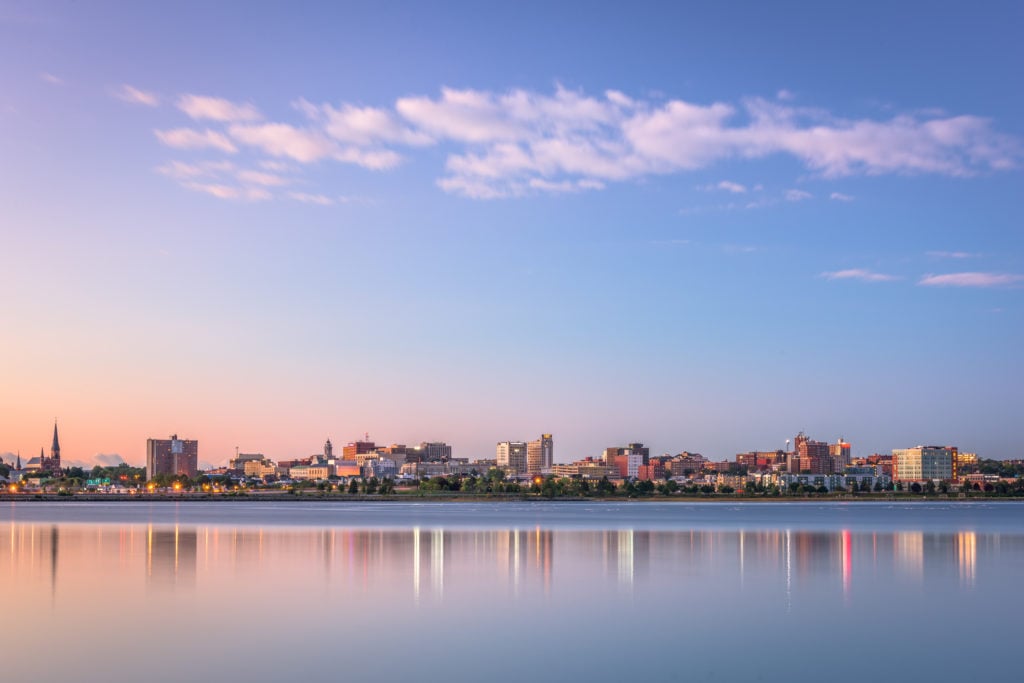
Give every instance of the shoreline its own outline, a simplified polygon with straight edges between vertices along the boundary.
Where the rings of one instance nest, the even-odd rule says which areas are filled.
[[[507,503],[539,502],[558,503],[651,503],[655,502],[676,503],[725,504],[747,503],[764,504],[863,503],[936,503],[1024,501],[1024,496],[944,495],[927,496],[912,494],[839,495],[835,496],[788,496],[770,497],[748,496],[656,496],[631,498],[611,496],[603,497],[559,497],[549,498],[528,494],[473,494],[441,493],[425,495],[400,493],[387,495],[343,494],[297,494],[272,492],[236,495],[210,494],[77,494],[73,495],[20,493],[16,494],[0,493],[0,503],[60,503],[75,504],[101,502],[122,503],[127,504],[161,502],[191,503],[210,502],[240,502],[249,503],[272,502],[322,503],[339,502],[382,503],[421,502],[448,503],[474,502]]]

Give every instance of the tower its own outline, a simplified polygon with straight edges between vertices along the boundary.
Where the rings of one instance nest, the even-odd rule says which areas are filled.
[[[333,456],[333,446],[330,439],[328,438],[325,443],[324,448],[324,458],[330,460]]]
[[[60,445],[59,444],[57,424],[55,420],[51,450],[50,465],[52,469],[51,471],[59,471],[61,468]]]

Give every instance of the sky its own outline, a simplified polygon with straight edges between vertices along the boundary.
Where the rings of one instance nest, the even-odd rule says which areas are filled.
[[[1023,4],[1011,2],[712,3],[599,2],[89,3],[0,1],[0,459],[48,448],[56,417],[65,462],[144,462],[146,438],[198,438],[201,463],[222,464],[238,449],[283,460],[368,436],[379,444],[448,441],[456,457],[493,458],[495,442],[554,434],[556,462],[597,455],[606,447],[641,440],[658,453],[699,452],[713,459],[781,447],[800,430],[819,440],[848,439],[856,456],[920,444],[949,444],[993,458],[1023,457],[1020,418],[1024,338],[1024,183]]]

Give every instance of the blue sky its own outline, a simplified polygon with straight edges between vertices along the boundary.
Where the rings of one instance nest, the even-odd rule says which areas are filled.
[[[859,455],[925,442],[954,444],[990,457],[1017,457],[1024,270],[1020,208],[1024,136],[1019,75],[1024,9],[1013,3],[861,3],[843,8],[807,3],[658,4],[422,3],[69,4],[32,2],[0,5],[0,258],[4,267],[0,452],[30,452],[44,443],[55,413],[72,459],[114,453],[140,463],[146,438],[174,432],[201,440],[202,460],[221,462],[237,447],[281,458],[315,452],[327,435],[342,443],[367,432],[380,442],[449,441],[461,457],[490,457],[495,441],[555,433],[557,461],[596,454],[606,445],[642,439],[659,452],[698,451],[715,458],[778,446],[801,429],[820,439],[848,438]]]

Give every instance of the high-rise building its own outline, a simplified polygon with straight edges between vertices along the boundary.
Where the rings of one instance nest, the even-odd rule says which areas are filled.
[[[529,475],[538,475],[550,470],[553,464],[553,440],[551,434],[542,434],[539,440],[532,441],[527,444],[527,465],[526,470]]]
[[[828,474],[832,472],[832,462],[829,451],[829,445],[825,442],[816,441],[812,440],[801,431],[795,439],[795,449],[789,456],[787,460],[787,472],[793,473]]]
[[[527,454],[528,446],[526,442],[516,441],[518,442],[507,441],[498,443],[496,449],[496,467],[503,470],[509,475],[513,476],[523,474],[527,472]]]
[[[903,449],[892,449],[892,477],[893,481],[910,482],[918,482],[932,480],[949,480],[957,478],[957,455],[958,449],[954,447],[918,446],[913,448]]]
[[[624,447],[610,447],[605,449],[603,453],[603,459],[607,465],[615,468],[621,478],[637,478],[640,466],[649,464],[650,449],[639,442],[633,442]]]
[[[851,445],[841,437],[836,443],[829,446],[829,453],[832,463],[832,472],[838,473],[842,473],[850,463],[851,455]]]
[[[452,447],[444,442],[421,442],[417,449],[423,461],[432,462],[446,462],[450,460],[452,456]]]
[[[198,468],[198,440],[180,440],[176,434],[167,439],[147,439],[147,479],[150,480],[159,475],[182,475],[195,478]]]

